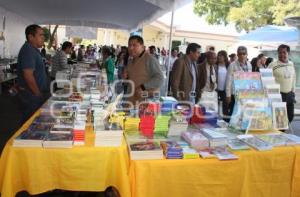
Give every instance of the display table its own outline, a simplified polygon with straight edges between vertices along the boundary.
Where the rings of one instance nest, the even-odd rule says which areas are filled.
[[[25,190],[32,194],[36,194],[55,189],[62,189],[76,191],[103,191],[109,186],[115,186],[119,191],[122,197],[163,197],[167,196],[178,197],[186,196],[193,197],[254,197],[284,197],[289,196],[300,197],[300,146],[280,147],[261,152],[253,150],[233,152],[239,156],[239,160],[225,161],[220,161],[216,159],[162,160],[129,161],[125,140],[121,147],[111,148],[94,147],[94,136],[90,127],[86,132],[86,145],[82,147],[74,147],[70,149],[19,148],[12,147],[13,138],[29,126],[33,120],[40,112],[36,112],[7,143],[2,154],[0,164],[0,176],[1,196],[6,197],[13,197],[17,192]]]
[[[109,186],[115,186],[123,197],[130,197],[130,183],[128,174],[129,162],[126,144],[124,140],[121,147],[113,148],[94,147],[94,136],[91,128],[87,129],[86,134],[86,145],[82,147],[74,147],[70,149],[56,149],[34,148],[22,148],[12,147],[13,138],[29,126],[33,120],[40,112],[36,112],[22,127],[7,143],[2,153],[0,164],[0,176],[1,196],[6,197],[14,197],[17,192],[25,190],[32,194],[36,194],[55,189],[60,189],[76,191],[103,191]]]
[[[285,197],[289,196],[296,197],[300,197],[300,146],[296,147],[285,147],[273,148],[273,150],[260,152],[254,150],[233,152],[239,156],[239,160],[225,161],[220,161],[216,159],[171,160],[132,161],[130,168],[130,175],[132,194],[133,197],[164,197],[166,196],[179,197],[187,196],[192,197],[269,197]]]

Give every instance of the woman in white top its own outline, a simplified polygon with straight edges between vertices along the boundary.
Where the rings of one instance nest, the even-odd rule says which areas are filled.
[[[229,65],[229,61],[227,57],[227,52],[223,50],[222,50],[218,52],[217,57],[217,63],[215,68],[216,72],[217,80],[217,88],[219,104],[222,105],[222,111],[220,111],[220,115],[226,120],[224,115],[228,115],[228,108],[226,102],[226,96],[225,87],[226,83],[227,69]]]

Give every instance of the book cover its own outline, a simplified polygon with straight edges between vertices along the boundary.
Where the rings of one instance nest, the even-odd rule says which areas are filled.
[[[281,134],[263,134],[259,135],[256,135],[256,137],[268,143],[273,146],[284,146],[289,145],[290,141],[288,138]]]
[[[280,85],[278,84],[266,84],[265,88],[268,95],[269,94],[280,94]]]
[[[246,150],[250,148],[246,143],[239,139],[232,139],[228,141],[228,146],[231,148],[229,149],[236,150]]]
[[[46,141],[73,141],[73,136],[72,134],[58,133],[50,133],[45,140]]]
[[[259,68],[259,72],[260,72],[262,78],[265,77],[273,77],[273,69],[267,68]]]
[[[274,94],[269,94],[267,95],[270,102],[270,103],[277,102],[282,102],[282,98],[281,94],[276,93]]]
[[[161,149],[158,143],[154,142],[137,142],[135,143],[130,143],[130,147],[131,151],[150,151],[161,150]]]
[[[57,127],[53,127],[50,131],[50,133],[58,133],[71,134],[73,130],[73,128],[69,128]]]
[[[17,136],[15,140],[36,140],[41,141],[39,140],[44,140],[48,134],[48,131],[38,131],[27,130],[23,131],[19,136]]]
[[[220,160],[235,160],[239,158],[237,157],[239,156],[235,155],[229,151],[228,152],[227,148],[215,148],[213,151],[213,152],[217,157]]]
[[[238,139],[242,139],[241,140],[257,150],[262,151],[267,150],[271,150],[272,148],[272,146],[268,143],[258,138],[253,136],[254,135],[241,135],[236,137],[238,137]]]
[[[274,129],[281,130],[289,129],[287,128],[289,127],[288,122],[287,111],[286,104],[285,102],[274,102],[272,103],[273,121],[273,125]]]

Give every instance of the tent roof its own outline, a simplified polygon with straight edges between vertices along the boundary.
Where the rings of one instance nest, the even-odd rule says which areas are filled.
[[[268,25],[263,27],[262,27],[248,33],[244,35],[240,36],[240,40],[249,41],[271,42],[297,42],[299,38],[299,31],[297,28],[293,27],[283,26]]]
[[[171,10],[173,5],[179,6],[191,0],[166,0],[162,1],[156,0],[80,0],[7,0],[0,0],[0,6],[6,9],[30,20],[38,24],[54,24],[76,26],[85,26],[96,27],[113,28],[129,30],[133,30],[145,23],[154,20],[165,13]]]

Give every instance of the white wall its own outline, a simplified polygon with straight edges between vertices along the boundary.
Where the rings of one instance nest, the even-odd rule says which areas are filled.
[[[5,57],[13,57],[17,56],[20,49],[23,44],[24,44],[25,40],[25,29],[27,25],[31,24],[31,22],[23,17],[20,16],[16,14],[6,10],[4,8],[0,7],[0,31],[2,31],[2,24],[3,16],[7,17],[6,18],[6,28],[4,33],[5,35]],[[3,41],[0,41],[0,56],[3,57]]]

